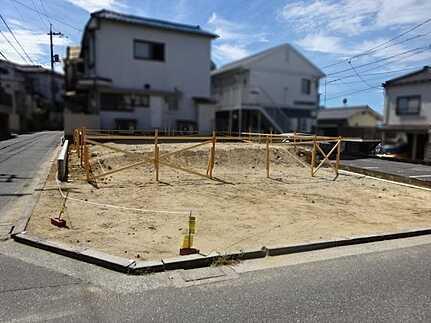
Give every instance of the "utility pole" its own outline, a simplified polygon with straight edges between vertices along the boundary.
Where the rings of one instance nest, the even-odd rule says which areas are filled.
[[[60,37],[65,36],[60,32],[53,32],[52,28],[52,24],[50,22],[50,30],[48,35],[50,36],[50,52],[51,72],[51,103],[53,107],[55,102],[54,85],[54,64],[55,62],[59,62],[58,55],[54,55],[53,42],[53,36],[58,36]]]
[[[54,68],[54,64],[55,62],[59,62],[59,56],[54,54],[53,43],[53,36],[58,36],[60,37],[65,36],[60,32],[53,32],[52,28],[52,24],[50,22],[49,38],[50,36],[50,51],[51,73],[50,83],[51,101],[51,107],[48,111],[49,119],[51,119],[51,112],[57,111],[57,107],[55,105],[55,97],[54,88],[55,83],[54,79],[55,75]]]

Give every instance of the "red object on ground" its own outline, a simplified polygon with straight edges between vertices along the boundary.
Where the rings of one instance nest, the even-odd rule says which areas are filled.
[[[180,248],[180,255],[185,255],[198,254],[199,252],[199,250],[195,248]]]
[[[51,224],[61,228],[62,227],[66,227],[66,221],[64,219],[57,217],[55,217],[50,219],[51,220]]]

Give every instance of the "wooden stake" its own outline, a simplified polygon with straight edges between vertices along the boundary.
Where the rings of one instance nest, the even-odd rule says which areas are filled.
[[[311,161],[311,176],[314,177],[314,169],[316,154],[316,144],[317,144],[315,139],[314,138],[313,145]]]
[[[159,182],[159,155],[158,138],[158,129],[155,130],[154,143],[155,143],[154,160],[155,171],[156,177],[156,181]]]
[[[270,139],[268,135],[266,137],[266,177],[269,178],[270,176],[270,149],[269,147]]]
[[[342,139],[343,138],[339,137],[339,140],[337,144],[338,145],[337,148],[336,166],[336,173],[338,177],[339,174],[339,166],[341,150],[341,145]]]
[[[211,156],[210,170],[209,175],[212,180],[213,177],[213,171],[215,163],[215,153],[216,137],[216,133],[217,132],[213,131],[212,138]]]

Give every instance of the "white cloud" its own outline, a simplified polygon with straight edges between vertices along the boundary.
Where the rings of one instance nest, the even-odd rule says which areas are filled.
[[[228,41],[234,41],[239,42],[245,44],[252,42],[268,42],[267,34],[262,32],[254,33],[251,37],[251,27],[247,25],[230,21],[219,16],[214,12],[209,19],[208,24],[212,27],[214,32],[219,35],[221,40]]]
[[[376,20],[376,24],[381,27],[396,25],[409,24],[413,24],[422,22],[430,18],[431,6],[431,1],[427,0],[380,0],[381,4],[378,12]]]
[[[369,22],[374,16],[378,6],[379,0],[344,0],[340,1],[326,0],[314,0],[310,2],[303,1],[286,4],[281,11],[280,16],[293,27],[302,31],[324,30],[331,31],[336,31],[343,34],[355,35],[361,33],[369,28]]]
[[[257,43],[268,42],[267,33],[255,31],[255,27],[249,25],[228,20],[214,13],[209,17],[208,24],[213,32],[221,37],[215,42],[214,51],[215,58],[222,63],[226,63],[230,61],[237,60],[250,55],[251,54],[249,49],[252,45]]]
[[[35,63],[39,63],[45,57],[49,56],[49,36],[44,33],[37,33],[27,30],[20,29],[22,30],[15,30],[14,33],[16,37],[20,42],[25,50]],[[0,39],[0,48],[7,58],[12,61],[18,63],[26,63],[2,36]],[[70,44],[70,41],[66,38],[55,38],[54,41],[55,49],[55,53],[60,54],[60,58],[64,52],[64,47]],[[24,57],[24,54],[9,32],[3,32],[3,33]]]
[[[67,0],[74,5],[83,9],[89,12],[91,12],[103,9],[112,9],[112,10],[124,8],[126,5],[124,4],[124,0]]]
[[[226,44],[215,45],[213,49],[214,50],[214,54],[217,59],[223,61],[233,61],[246,57],[250,55],[250,53],[246,48],[236,45],[229,44],[225,43]]]
[[[300,46],[305,49],[311,51],[315,51],[323,53],[327,53],[346,54],[349,50],[342,45],[342,38],[338,37],[321,34],[310,34],[296,42]]]
[[[281,10],[280,14],[281,18],[298,31],[304,31],[308,32],[317,30],[328,32],[335,32],[341,34],[353,36],[361,34],[367,31],[380,29],[386,27],[397,26],[421,22],[428,18],[431,10],[431,1],[427,0],[341,0],[337,1],[333,0],[313,0],[311,1],[300,1],[286,4]]]

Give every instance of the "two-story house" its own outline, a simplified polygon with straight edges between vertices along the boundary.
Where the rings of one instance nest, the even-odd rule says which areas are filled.
[[[316,115],[319,105],[319,80],[325,76],[323,72],[289,44],[283,44],[226,65],[212,72],[212,95],[219,102],[216,106],[215,121],[217,130],[221,130],[233,132],[251,131],[267,131],[271,129],[276,132],[288,132],[292,131],[311,132],[315,125]]]
[[[61,129],[63,126],[62,120],[63,98],[63,91],[64,79],[63,75],[46,69],[38,65],[22,65],[3,60],[0,60],[0,129],[16,132],[33,131],[49,129]]]
[[[156,129],[198,130],[199,105],[210,99],[211,40],[218,36],[200,28],[200,27],[128,15],[105,10],[93,12],[85,27],[80,48],[69,48],[65,64],[67,109],[65,113],[65,131],[69,136],[72,128],[82,126],[100,129],[130,129],[149,130]]]
[[[386,81],[383,85],[385,92],[384,123],[382,127],[383,135],[383,143],[392,144],[406,145],[409,150],[409,155],[412,160],[420,160],[431,161],[431,74],[431,67],[425,66],[420,70]]]

